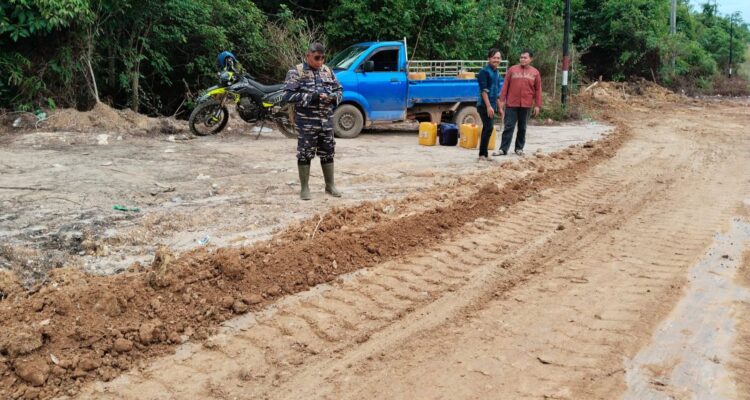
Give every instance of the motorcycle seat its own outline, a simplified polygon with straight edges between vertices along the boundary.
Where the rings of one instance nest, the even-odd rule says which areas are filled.
[[[260,83],[253,80],[249,80],[249,83],[257,89],[264,93],[265,94],[271,93],[280,90],[283,86],[283,84],[269,85],[264,85]]]

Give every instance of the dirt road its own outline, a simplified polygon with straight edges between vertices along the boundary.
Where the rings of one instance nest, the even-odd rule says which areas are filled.
[[[157,399],[442,398],[661,399],[675,398],[750,399],[750,356],[750,123],[749,102],[666,101],[663,96],[621,99],[604,89],[592,95],[609,113],[619,132],[602,141],[468,172],[408,195],[350,207],[340,207],[287,228],[270,240],[245,247],[187,252],[174,260],[166,253],[154,260],[154,271],[139,266],[117,276],[83,277],[66,270],[51,275],[51,282],[30,296],[1,280],[0,318],[7,322],[14,341],[0,340],[0,381],[11,398]]]
[[[600,398],[750,398],[746,370],[750,367],[748,333],[748,250],[750,246],[750,114],[747,103],[677,104],[647,102],[623,109],[619,116],[629,134],[615,156],[583,171],[569,184],[549,187],[492,215],[468,223],[445,238],[425,242],[422,250],[346,275],[343,280],[289,297],[267,309],[226,322],[220,333],[203,344],[185,343],[173,355],[158,359],[109,383],[97,383],[84,390],[82,398],[216,398],[220,399],[377,398],[542,398],[565,399]]]

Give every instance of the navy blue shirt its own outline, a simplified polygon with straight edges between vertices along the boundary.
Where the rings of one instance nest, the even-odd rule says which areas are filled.
[[[483,98],[481,95],[482,92],[487,92],[488,98],[494,111],[497,111],[497,99],[500,93],[500,78],[499,71],[492,68],[488,63],[479,73],[477,77],[479,88],[479,98],[477,103],[477,107],[485,107]]]

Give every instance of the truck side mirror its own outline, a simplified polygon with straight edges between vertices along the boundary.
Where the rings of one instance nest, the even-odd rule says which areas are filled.
[[[370,72],[374,71],[374,61],[370,60],[367,61],[366,60],[363,66],[363,71],[366,72]]]

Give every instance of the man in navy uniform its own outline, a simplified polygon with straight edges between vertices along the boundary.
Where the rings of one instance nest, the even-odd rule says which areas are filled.
[[[295,104],[295,124],[298,131],[297,162],[301,187],[300,196],[301,200],[310,200],[311,196],[308,184],[310,171],[311,160],[317,155],[320,159],[325,181],[325,192],[335,197],[340,197],[341,193],[334,186],[334,165],[335,143],[332,124],[332,117],[335,108],[341,100],[343,89],[330,68],[324,64],[325,47],[319,43],[312,43],[308,48],[304,62],[295,66],[288,71],[283,88],[284,92],[283,101]]]

